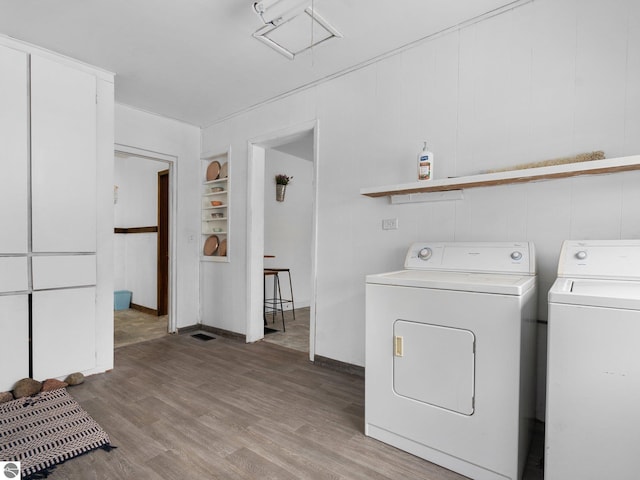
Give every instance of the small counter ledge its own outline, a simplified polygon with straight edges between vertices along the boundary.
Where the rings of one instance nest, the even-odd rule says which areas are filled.
[[[640,170],[640,155],[632,155],[632,156],[557,165],[474,175],[428,181],[422,181],[378,187],[361,188],[360,194],[374,198],[385,196],[404,195],[418,193],[439,192],[472,188],[520,183],[569,177],[583,175],[605,174],[636,170]]]

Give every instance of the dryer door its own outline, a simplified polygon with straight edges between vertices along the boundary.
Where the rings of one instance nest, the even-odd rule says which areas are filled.
[[[466,415],[473,415],[474,408],[475,335],[469,330],[419,323],[403,320],[396,320],[394,324],[394,358],[393,381],[395,393],[401,396]]]

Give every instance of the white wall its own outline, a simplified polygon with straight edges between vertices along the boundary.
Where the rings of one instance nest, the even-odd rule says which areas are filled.
[[[114,205],[114,225],[119,228],[157,226],[158,204],[158,179],[157,172],[169,168],[165,163],[132,156],[124,157],[116,156],[114,163],[114,183],[118,188],[117,201]],[[132,303],[153,309],[157,309],[157,233],[141,233],[137,234],[116,234],[114,241],[114,290],[130,290],[133,294]]]
[[[115,144],[123,145],[175,157],[175,164],[172,172],[174,185],[169,188],[177,188],[175,231],[172,235],[176,245],[177,259],[170,258],[170,265],[175,266],[173,273],[176,277],[177,291],[170,294],[170,304],[175,297],[177,313],[176,323],[178,328],[199,323],[199,254],[198,249],[199,227],[199,192],[195,186],[199,184],[199,161],[200,128],[148,113],[122,105],[115,105]]]
[[[269,148],[266,152],[265,169],[264,233],[264,252],[275,256],[275,259],[264,259],[265,268],[277,267],[290,269],[296,308],[310,306],[311,262],[311,241],[313,213],[312,208],[312,191],[313,165],[310,161]],[[275,192],[275,175],[280,173],[294,177],[286,188],[285,202],[277,202]],[[287,275],[283,273],[280,277],[283,298],[289,298],[289,288]],[[291,308],[291,304],[286,304],[285,309]]]
[[[453,33],[432,40],[351,73],[255,109],[203,130],[203,149],[212,150],[231,144],[234,152],[233,202],[234,229],[230,237],[235,251],[246,251],[246,203],[247,143],[250,139],[316,119],[319,123],[319,195],[316,354],[357,365],[364,365],[364,275],[401,268],[407,245],[418,240],[533,240],[538,251],[539,293],[539,319],[546,320],[546,293],[554,278],[560,242],[567,238],[640,238],[640,176],[638,172],[466,190],[464,201],[391,206],[386,198],[373,199],[359,195],[359,188],[415,181],[416,156],[426,138],[435,156],[435,178],[458,176],[501,167],[603,149],[609,158],[640,153],[640,3],[635,0],[539,0]],[[213,299],[233,295],[235,312],[222,308],[215,321],[225,320],[227,328],[244,333],[246,317],[246,262],[237,255],[232,263],[204,278],[205,285],[217,282]],[[381,219],[399,217],[399,230],[381,231]]]

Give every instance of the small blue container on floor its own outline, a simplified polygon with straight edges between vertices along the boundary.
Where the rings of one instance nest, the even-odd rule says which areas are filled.
[[[132,296],[132,292],[127,290],[114,291],[114,310],[125,310],[130,308],[130,304]]]

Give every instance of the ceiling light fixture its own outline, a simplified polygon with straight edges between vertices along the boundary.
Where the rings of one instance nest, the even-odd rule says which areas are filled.
[[[299,54],[333,38],[339,38],[343,36],[310,6],[305,7],[310,0],[266,0],[254,3],[254,9],[262,19],[265,25],[255,32],[253,36],[292,61]]]
[[[282,23],[286,20],[302,13],[308,5],[308,0],[261,0],[253,3],[253,9],[260,17],[265,24],[270,24],[276,26]]]

